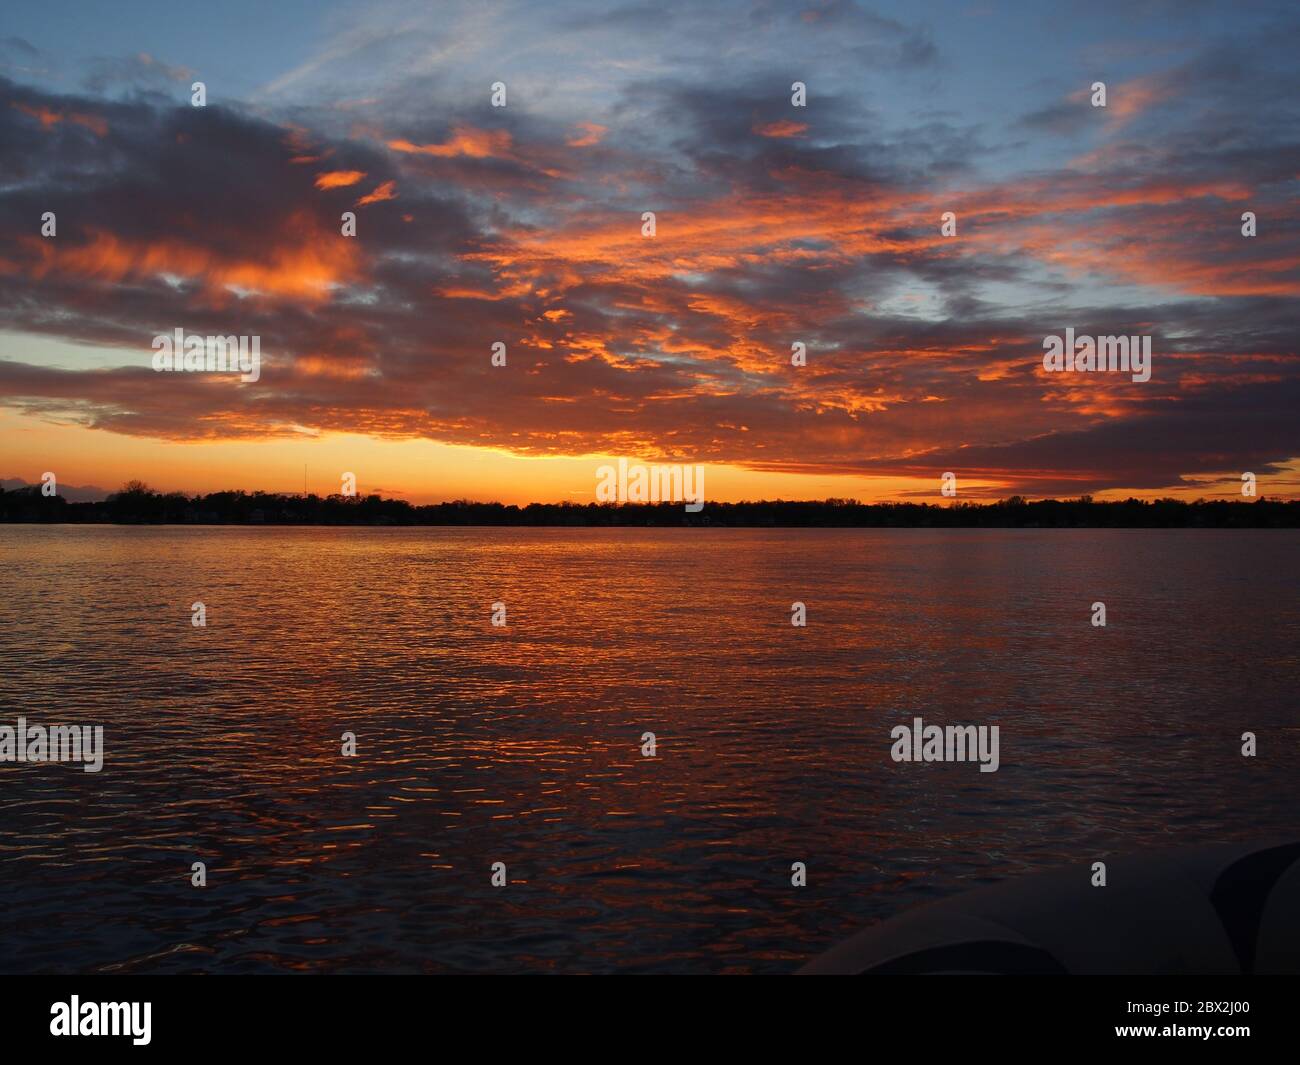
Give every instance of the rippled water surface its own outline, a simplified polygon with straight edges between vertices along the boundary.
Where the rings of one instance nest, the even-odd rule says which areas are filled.
[[[1300,537],[1290,531],[366,529],[0,527],[0,722],[103,724],[107,761],[98,775],[70,765],[0,764],[0,969],[7,971],[787,971],[858,928],[927,899],[1031,871],[1150,847],[1254,839],[1294,829],[1300,804]],[[999,724],[1002,769],[982,775],[974,764],[893,764],[889,729],[916,716],[937,724]],[[208,888],[190,887],[191,862],[207,862]],[[1259,757],[1240,756],[1244,730],[1259,734]],[[791,862],[807,862],[808,887],[790,886]],[[808,627],[790,626],[792,601],[807,603]],[[343,732],[357,734],[358,757],[339,757]],[[1095,600],[1107,604],[1108,628],[1088,623]],[[507,863],[509,886],[491,887],[490,866]],[[658,758],[640,756],[643,732],[657,734]],[[489,624],[495,601],[506,603],[508,628]],[[207,628],[191,626],[191,603],[206,604]]]

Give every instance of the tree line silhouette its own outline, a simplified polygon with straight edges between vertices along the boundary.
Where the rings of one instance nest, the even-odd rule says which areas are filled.
[[[195,495],[157,492],[134,480],[101,502],[69,502],[61,496],[43,496],[39,485],[0,491],[0,521],[22,523],[379,526],[503,526],[962,527],[1017,528],[1048,527],[1119,527],[1300,528],[1300,500],[1197,500],[1189,503],[1174,498],[1099,502],[1089,497],[1029,501],[1018,495],[991,503],[861,503],[853,500],[724,502],[706,503],[698,514],[685,511],[683,503],[533,503],[523,506],[463,500],[425,505],[371,495],[350,497],[229,491]]]

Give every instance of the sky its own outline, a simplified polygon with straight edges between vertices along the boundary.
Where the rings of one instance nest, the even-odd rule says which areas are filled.
[[[0,477],[114,489],[134,478],[166,491],[336,491],[350,472],[361,490],[413,500],[594,501],[600,466],[615,460],[704,465],[707,498],[939,499],[942,474],[955,472],[960,499],[1049,496],[1239,498],[1242,472],[1254,472],[1262,496],[1300,497],[1300,63],[1300,7],[1291,3],[1108,2],[1069,4],[965,2],[531,3],[46,3],[10,7],[0,30]],[[1151,380],[1120,373],[1049,373],[1043,366],[1044,339],[1065,332],[1151,337]],[[260,337],[261,377],[155,371],[153,338],[186,334]]]

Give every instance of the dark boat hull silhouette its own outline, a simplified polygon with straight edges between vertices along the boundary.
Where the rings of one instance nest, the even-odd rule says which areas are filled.
[[[911,910],[857,934],[800,969],[803,974],[906,974],[966,973],[1021,974],[1256,974],[1300,972],[1300,842],[1212,846],[1106,859],[1107,887],[1092,887],[1091,862],[974,890]]]

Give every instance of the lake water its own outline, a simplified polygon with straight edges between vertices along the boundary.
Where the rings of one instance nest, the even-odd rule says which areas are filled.
[[[91,528],[0,526],[0,724],[103,724],[106,756],[99,774],[71,765],[0,763],[0,971],[788,971],[858,928],[928,899],[1045,868],[1162,846],[1253,840],[1294,830],[1300,805],[1300,535],[1293,531]],[[917,716],[936,724],[999,725],[1001,768],[892,762],[890,729]],[[1240,735],[1257,732],[1259,756],[1242,758]],[[192,862],[207,863],[208,887],[191,887]],[[790,886],[794,861],[807,863],[808,886]],[[793,601],[807,604],[807,627],[790,625]],[[1107,628],[1089,624],[1094,601],[1106,603]],[[492,863],[505,862],[509,885],[491,886]],[[343,732],[356,733],[357,757],[341,757]],[[491,625],[492,603],[505,602],[507,628]],[[644,732],[657,734],[657,757],[641,756]],[[206,605],[206,628],[190,624],[194,601]]]

